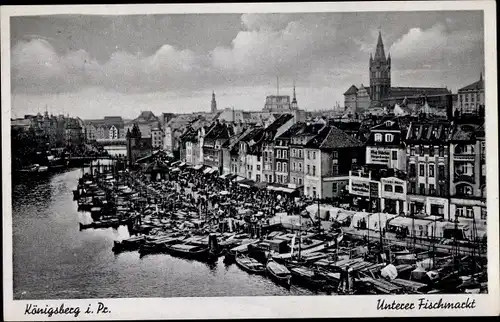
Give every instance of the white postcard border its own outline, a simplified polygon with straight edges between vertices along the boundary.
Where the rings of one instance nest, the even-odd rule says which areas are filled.
[[[12,231],[10,166],[2,166],[3,236],[3,254],[4,320],[48,320],[44,315],[33,316],[24,314],[27,303],[40,307],[51,306],[80,307],[82,312],[76,317],[69,315],[53,315],[50,320],[168,319],[227,318],[306,317],[355,317],[368,316],[373,317],[412,316],[461,316],[498,315],[500,299],[499,259],[498,174],[498,148],[496,50],[496,22],[494,1],[450,1],[420,2],[373,2],[317,3],[214,4],[130,5],[42,6],[10,6],[1,8],[1,59],[3,68],[2,79],[2,137],[3,165],[10,164],[10,54],[10,16],[52,14],[102,14],[115,15],[157,13],[239,13],[262,12],[311,12],[334,11],[338,12],[373,11],[433,11],[484,10],[486,107],[486,145],[488,153],[487,184],[488,228],[488,294],[474,295],[442,295],[366,296],[312,296],[260,297],[166,298],[51,300],[13,300]],[[420,298],[431,300],[456,301],[475,300],[475,308],[464,310],[426,310],[380,311],[376,308],[378,298],[388,301],[413,302],[417,304]],[[83,314],[89,304],[96,308],[101,301],[111,313]]]

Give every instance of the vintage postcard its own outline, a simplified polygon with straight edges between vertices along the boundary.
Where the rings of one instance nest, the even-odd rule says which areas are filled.
[[[499,254],[496,27],[495,1],[385,2],[67,6],[10,6],[1,8],[4,319],[14,321],[314,317],[468,316],[499,315]]]

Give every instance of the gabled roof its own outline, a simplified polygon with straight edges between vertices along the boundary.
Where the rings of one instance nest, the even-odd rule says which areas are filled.
[[[471,84],[459,89],[458,91],[461,92],[459,91],[477,90],[484,89],[484,82],[482,78],[481,79]]]
[[[233,130],[231,126],[221,123],[215,123],[215,125],[211,127],[211,129],[206,133],[205,138],[206,139],[226,139],[230,138],[233,134]]]
[[[344,93],[344,95],[348,95],[355,94],[358,92],[358,88],[354,85],[350,85],[352,86]]]
[[[280,135],[277,139],[288,139],[300,132],[306,125],[306,124],[302,122],[298,122],[298,123],[293,124],[289,129]]]
[[[280,114],[277,119],[275,119],[273,123],[272,123],[266,128],[266,132],[270,132],[274,133],[282,126],[291,119],[293,118],[293,115],[289,114]]]
[[[371,128],[371,130],[401,130],[400,125],[399,118],[397,117],[389,117],[384,119],[383,118],[381,124],[379,124]]]
[[[436,142],[436,141],[445,143],[448,139],[451,128],[451,123],[448,121],[438,121],[434,122],[430,121],[423,122],[412,122],[410,126],[410,130],[407,136],[407,142]]]
[[[325,138],[318,148],[323,149],[328,149],[349,148],[354,148],[363,146],[363,143],[357,139],[349,135],[335,126],[330,126],[330,130]]]
[[[299,131],[296,135],[297,136],[312,136],[317,135],[320,130],[326,125],[322,123],[310,123],[312,124],[308,124]]]
[[[330,131],[331,127],[332,126],[327,126],[321,130],[318,134],[311,139],[305,144],[305,148],[320,148],[320,147],[322,143],[325,139]]]

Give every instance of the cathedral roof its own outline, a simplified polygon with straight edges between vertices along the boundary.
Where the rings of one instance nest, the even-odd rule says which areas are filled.
[[[356,94],[358,92],[358,88],[354,85],[350,85],[352,86],[343,94],[345,95],[349,95]]]
[[[376,49],[374,60],[384,60],[386,59],[383,42],[382,39],[381,32],[379,31],[378,39]]]

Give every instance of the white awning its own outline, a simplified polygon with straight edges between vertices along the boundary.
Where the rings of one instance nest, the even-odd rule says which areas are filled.
[[[201,169],[203,166],[204,165],[197,165],[193,167],[195,168],[193,169],[197,170]]]

